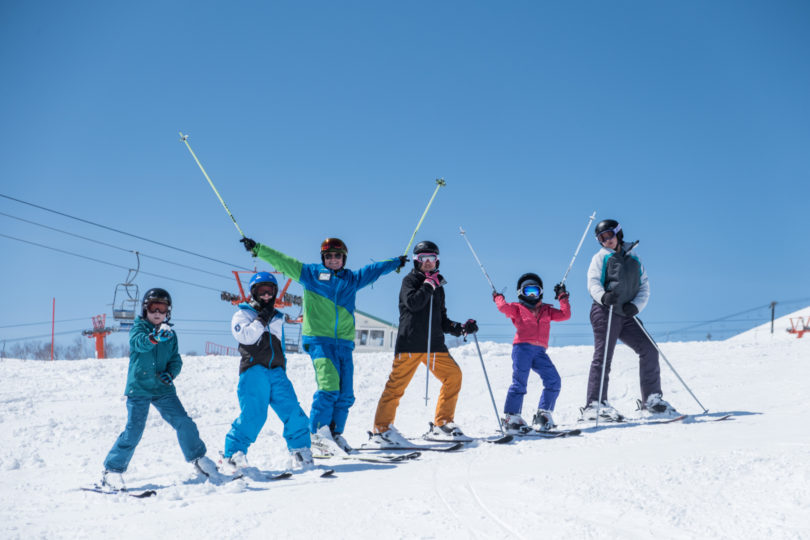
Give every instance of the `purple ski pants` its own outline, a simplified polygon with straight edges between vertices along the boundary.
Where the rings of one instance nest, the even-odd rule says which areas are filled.
[[[613,313],[610,331],[610,336],[606,336],[609,307],[594,303],[591,308],[590,317],[594,335],[594,354],[590,369],[587,389],[586,406],[593,402],[598,401],[600,382],[606,345],[608,349],[607,360],[602,396],[602,401],[607,400],[610,372],[613,354],[617,340],[630,347],[639,357],[639,376],[642,402],[652,393],[661,393],[660,374],[658,351],[632,317],[626,317]]]

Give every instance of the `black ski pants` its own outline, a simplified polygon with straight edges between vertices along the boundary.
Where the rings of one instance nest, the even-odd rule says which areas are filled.
[[[590,318],[594,335],[594,354],[590,369],[587,390],[586,406],[593,402],[598,400],[603,361],[605,357],[605,347],[608,346],[607,362],[601,401],[607,400],[611,364],[616,343],[619,339],[639,355],[639,376],[642,402],[645,402],[649,395],[655,393],[661,393],[659,357],[657,349],[644,333],[634,318],[613,314],[610,331],[610,336],[606,336],[609,308],[595,302],[591,307]]]

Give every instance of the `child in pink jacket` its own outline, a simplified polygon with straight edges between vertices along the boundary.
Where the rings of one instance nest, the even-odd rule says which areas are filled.
[[[494,293],[493,298],[499,311],[511,319],[516,328],[512,351],[513,369],[512,383],[507,394],[502,422],[505,430],[512,432],[527,432],[530,428],[520,415],[524,397],[527,392],[528,373],[532,370],[539,374],[543,382],[543,388],[537,411],[533,418],[531,428],[541,431],[553,429],[555,425],[551,415],[561,388],[561,378],[546,352],[548,345],[550,326],[550,321],[564,321],[569,319],[571,315],[567,292],[563,283],[554,287],[555,297],[560,303],[560,310],[549,304],[542,303],[543,284],[540,277],[533,273],[525,273],[518,279],[517,288],[519,302],[507,303],[501,293]]]

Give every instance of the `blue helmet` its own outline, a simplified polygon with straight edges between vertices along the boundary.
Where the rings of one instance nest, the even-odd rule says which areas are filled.
[[[249,283],[249,289],[251,293],[252,297],[254,292],[254,287],[260,284],[264,283],[273,284],[278,290],[278,283],[275,277],[271,273],[262,271],[264,272],[259,272],[253,275]]]

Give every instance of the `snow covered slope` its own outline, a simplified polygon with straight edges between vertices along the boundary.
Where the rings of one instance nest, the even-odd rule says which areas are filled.
[[[80,492],[77,487],[99,479],[104,456],[125,424],[126,412],[122,394],[126,375],[127,359],[56,362],[1,360],[0,370],[0,538],[382,538],[735,538],[810,538],[810,431],[805,427],[810,375],[810,336],[768,339],[758,334],[720,342],[662,344],[665,354],[710,413],[681,423],[653,426],[605,426],[575,438],[521,441],[499,446],[482,443],[453,454],[425,454],[417,461],[394,465],[337,462],[338,478],[260,483],[239,481],[220,487],[198,482],[181,455],[174,432],[153,410],[126,477],[131,488],[156,488],[159,495],[145,500]],[[222,357],[187,357],[177,385],[181,399],[196,422],[213,458],[222,448],[225,434],[239,410],[236,397],[237,359]],[[452,350],[465,375],[456,420],[469,435],[493,434],[497,423],[474,344]],[[347,439],[358,446],[365,438],[392,361],[390,354],[357,354],[356,359],[356,403],[348,420]],[[577,346],[549,350],[564,380],[555,418],[559,423],[574,424],[583,401],[592,347]],[[420,369],[402,401],[396,423],[401,432],[415,437],[425,431],[434,407],[439,383],[431,378],[429,407],[424,404],[425,375]],[[637,361],[625,346],[617,349],[610,391],[611,401],[620,411],[633,415],[638,391]],[[284,469],[287,459],[278,421],[272,417],[248,455],[251,464],[267,469]],[[481,343],[499,412],[511,377],[510,344]],[[288,369],[305,410],[309,408],[314,382],[309,358],[292,354]],[[683,413],[698,414],[702,410],[662,362],[664,396]],[[540,381],[533,373],[524,409],[529,417],[539,398]],[[722,422],[703,422],[723,413],[734,413],[734,419]]]

